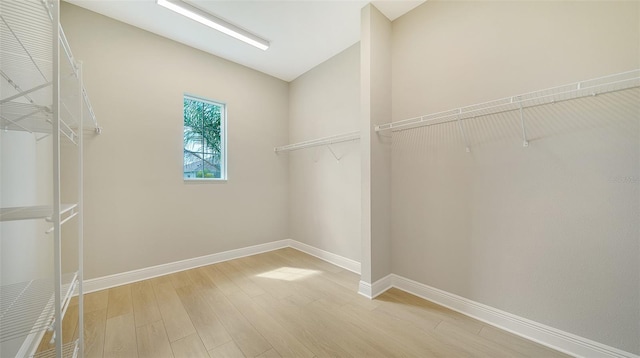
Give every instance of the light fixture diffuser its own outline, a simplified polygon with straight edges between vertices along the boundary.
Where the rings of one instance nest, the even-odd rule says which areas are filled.
[[[180,0],[156,0],[157,4],[191,19],[239,40],[263,50],[267,50],[270,45],[268,41],[257,36],[228,22],[198,8]]]

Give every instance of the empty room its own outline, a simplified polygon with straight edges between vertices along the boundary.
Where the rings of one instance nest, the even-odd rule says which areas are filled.
[[[0,0],[0,358],[301,357],[569,357],[640,358],[640,1],[253,0]]]

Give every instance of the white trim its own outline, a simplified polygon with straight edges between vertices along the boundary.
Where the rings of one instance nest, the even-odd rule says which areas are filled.
[[[371,299],[393,287],[433,302],[530,340],[571,355],[583,357],[640,358],[640,356],[581,337],[471,300],[394,274],[391,274],[371,284],[363,281],[359,282],[358,293]],[[343,268],[359,274],[361,266],[359,262],[293,240],[287,239],[180,261],[93,279],[84,281],[85,293],[96,291],[151,278],[189,269],[288,247],[301,251]]]
[[[366,282],[361,280],[359,283],[358,293],[370,299],[372,299],[383,293],[389,289],[393,287],[393,275],[390,274],[378,280],[372,284]]]
[[[372,297],[375,298],[389,289],[393,287],[393,280],[394,274],[390,274],[378,280],[372,284]]]
[[[239,258],[284,248],[290,247],[321,259],[330,263],[358,274],[360,274],[360,263],[351,259],[325,251],[303,243],[290,239],[282,240],[223,252],[154,266],[87,280],[84,281],[84,292],[88,293],[123,285],[152,278],[177,272]]]
[[[360,262],[326,251],[295,240],[289,239],[289,245],[290,247],[306,253],[316,257],[357,274],[361,274],[361,266]]]
[[[358,293],[363,296],[370,299],[373,299],[372,292],[372,285],[364,281],[360,280],[359,282]]]
[[[536,322],[471,300],[406,278],[393,274],[390,278],[392,286],[484,322],[562,352],[579,357],[605,357],[628,358],[640,358],[640,356],[612,347]]]
[[[225,178],[182,178],[186,185],[186,183],[225,183],[229,180]]]
[[[199,257],[159,265],[131,271],[101,277],[84,281],[84,292],[88,293],[156,277],[190,269],[257,254],[284,248],[289,247],[289,240],[282,240],[273,242],[242,248],[227,251]]]

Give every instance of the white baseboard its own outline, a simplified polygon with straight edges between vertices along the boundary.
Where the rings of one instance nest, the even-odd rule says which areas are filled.
[[[257,254],[288,247],[296,249],[358,274],[360,273],[360,263],[356,261],[325,251],[291,239],[282,240],[203,256],[135,270],[87,280],[84,281],[83,289],[85,293],[97,291],[144,280],[181,271]]]
[[[233,250],[232,250],[174,262],[116,274],[93,279],[85,280],[83,287],[85,293],[88,293],[152,278],[194,268],[208,265],[243,257],[280,249],[290,246],[290,240],[282,240]]]
[[[372,292],[372,285],[364,281],[360,280],[359,282],[358,293],[363,296],[367,298],[372,299],[374,298]]]
[[[360,280],[358,293],[368,298],[374,298],[392,287],[402,290],[515,334],[568,354],[581,357],[640,358],[640,356],[581,337],[471,300],[409,279],[393,274],[391,274],[371,284]],[[335,265],[359,274],[361,269],[359,262],[325,251],[291,239],[287,239],[223,252],[117,274],[84,281],[84,292],[87,293],[143,280],[176,272],[288,247],[293,248],[319,258]]]
[[[393,276],[394,275],[390,274],[378,280],[372,284],[366,282],[361,280],[359,283],[359,289],[358,293],[370,299],[372,299],[383,293],[389,289],[393,287]]]
[[[361,273],[361,266],[360,262],[323,250],[295,240],[289,240],[289,246],[300,251],[304,252],[308,254],[316,257],[352,272],[359,274]]]
[[[628,358],[640,358],[638,355],[627,352],[533,321],[471,300],[397,275],[392,274],[390,278],[392,286],[404,291],[446,307],[489,324],[562,352],[579,357],[605,357]]]
[[[390,274],[378,280],[372,284],[372,297],[374,298],[383,293],[392,287],[393,287],[393,276],[394,275]]]

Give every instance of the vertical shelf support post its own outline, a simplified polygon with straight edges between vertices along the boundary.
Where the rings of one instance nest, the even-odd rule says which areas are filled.
[[[61,239],[60,184],[61,165],[60,160],[60,108],[59,104],[60,100],[60,42],[58,25],[60,20],[59,1],[46,1],[45,4],[51,6],[52,22],[52,33],[53,85],[52,92],[53,96],[52,107],[53,159],[53,211],[54,255],[55,317],[61,319],[56,319],[54,328],[56,357],[63,357],[62,344],[62,300],[61,285],[62,287]]]
[[[78,157],[78,197],[77,199],[78,207],[78,272],[77,276],[78,282],[77,286],[78,292],[78,312],[84,312],[84,304],[83,273],[84,269],[83,264],[84,254],[83,241],[84,229],[83,224],[84,202],[83,197],[84,193],[84,170],[83,166],[84,156],[83,152],[84,150],[84,101],[83,94],[84,90],[83,77],[83,67],[82,62],[78,62],[79,102]],[[80,327],[78,337],[78,343],[76,347],[76,351],[79,357],[84,357],[84,315],[80,314],[78,318],[78,327]]]

